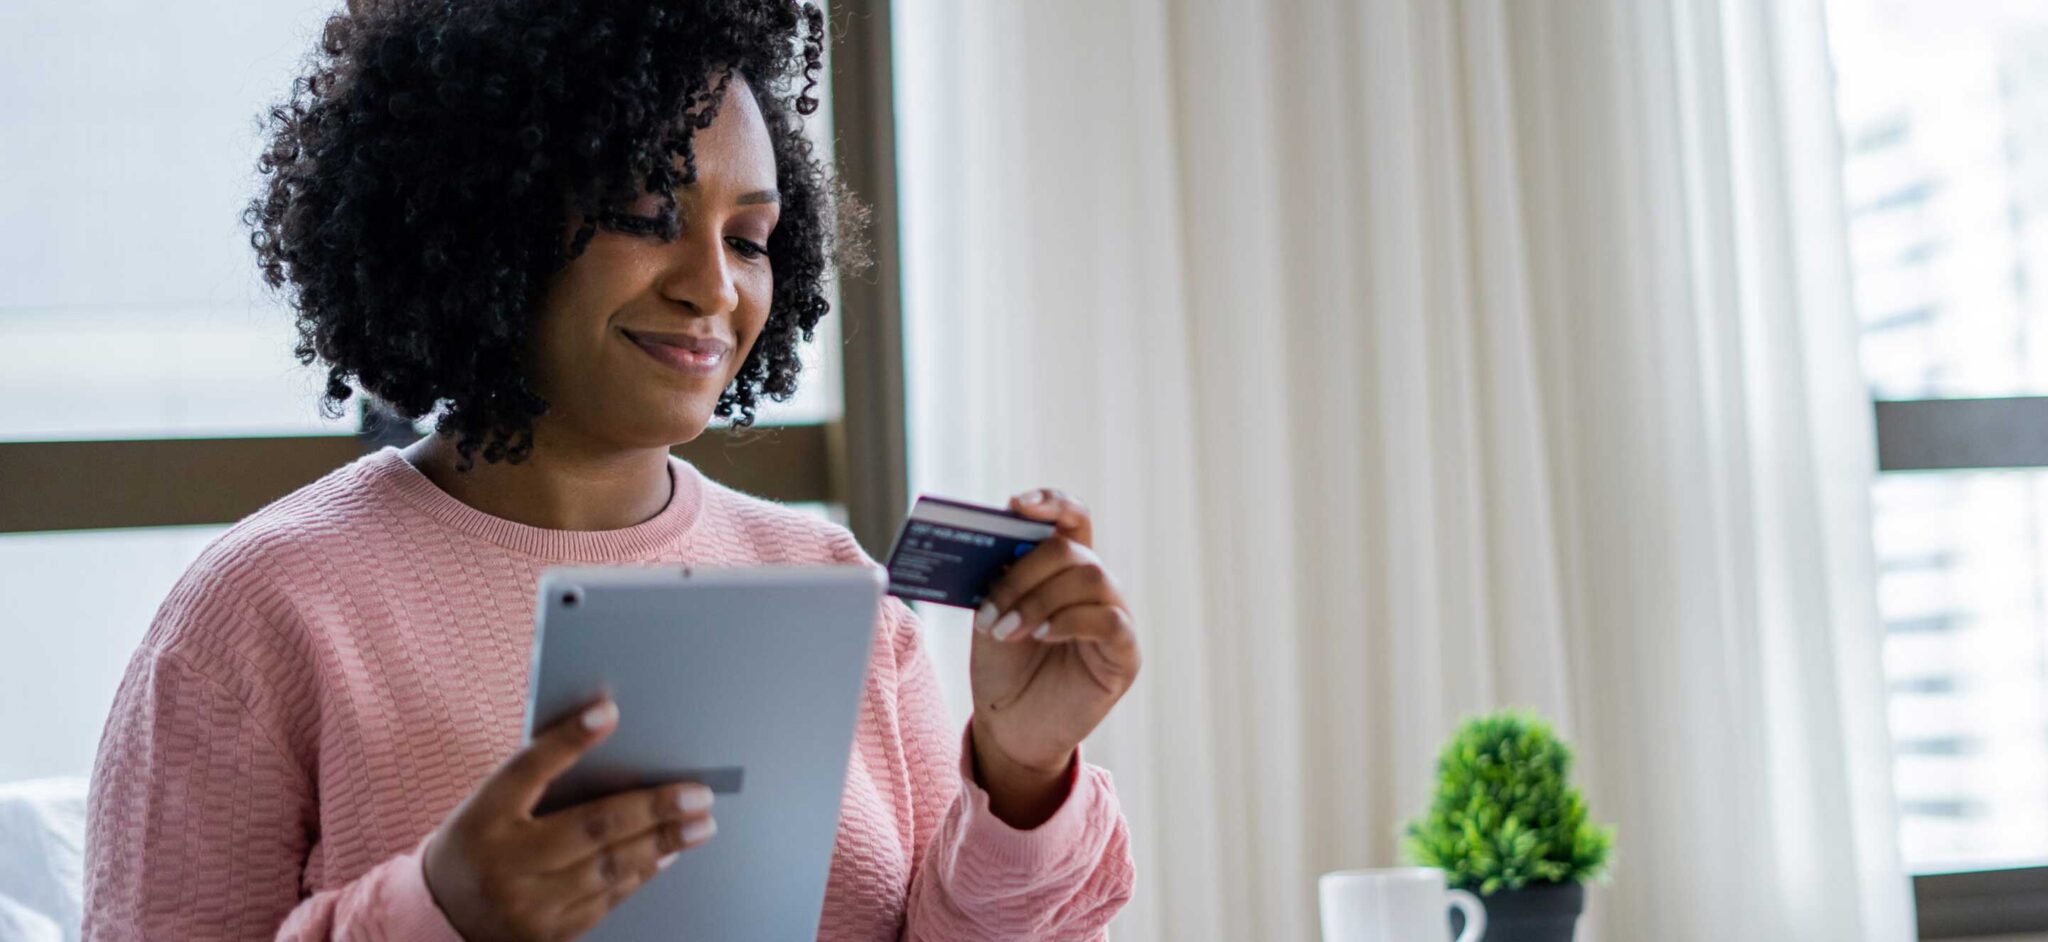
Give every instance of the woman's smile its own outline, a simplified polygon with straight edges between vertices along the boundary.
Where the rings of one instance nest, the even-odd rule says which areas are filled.
[[[693,376],[722,376],[722,368],[732,348],[729,342],[713,336],[682,333],[619,328],[619,333],[651,358],[672,369]]]

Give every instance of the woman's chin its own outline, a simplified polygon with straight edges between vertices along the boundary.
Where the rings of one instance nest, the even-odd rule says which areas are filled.
[[[657,437],[660,441],[673,446],[696,440],[711,426],[713,405],[692,405],[669,413]]]
[[[712,427],[718,394],[697,392],[681,395],[672,390],[663,390],[651,395],[639,389],[638,394],[616,395],[598,400],[611,403],[611,407],[600,410],[587,407],[576,411],[594,426],[602,424],[604,429],[591,428],[590,432],[605,440],[635,447],[667,447],[695,440]]]

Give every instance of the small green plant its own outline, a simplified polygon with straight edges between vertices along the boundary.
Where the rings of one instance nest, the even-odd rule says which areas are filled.
[[[1407,827],[1409,857],[1418,864],[1443,869],[1449,884],[1484,894],[1539,884],[1583,883],[1604,877],[1612,849],[1613,829],[1590,823],[1584,797],[1569,782],[1571,751],[1541,719],[1515,710],[1469,718],[1457,731],[1439,756],[1437,789],[1429,813]]]

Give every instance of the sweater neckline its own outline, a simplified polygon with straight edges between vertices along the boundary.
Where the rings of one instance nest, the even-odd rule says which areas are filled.
[[[408,503],[448,529],[525,554],[551,560],[583,562],[615,562],[636,560],[679,542],[691,532],[701,514],[702,488],[696,468],[672,454],[667,457],[672,486],[669,502],[651,518],[625,528],[589,531],[551,529],[531,526],[492,515],[467,505],[442,489],[405,459],[398,447],[388,445],[364,458],[363,471],[369,483],[391,489]]]

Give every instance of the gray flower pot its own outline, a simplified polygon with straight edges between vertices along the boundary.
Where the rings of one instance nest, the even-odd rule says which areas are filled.
[[[1576,921],[1584,906],[1584,887],[1578,883],[1532,885],[1519,890],[1503,891],[1481,897],[1485,907],[1487,927],[1482,942],[1572,942]],[[1454,910],[1451,914],[1453,935],[1463,930],[1463,916]]]

